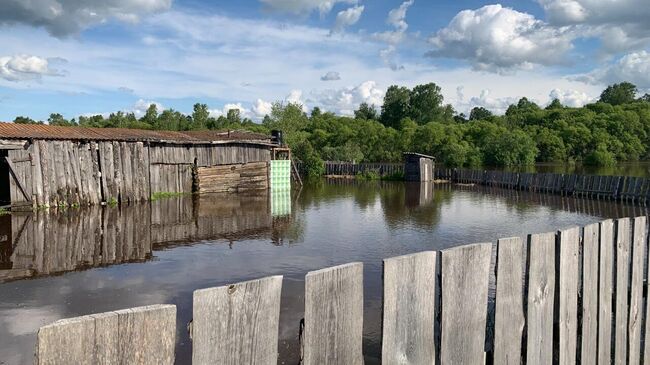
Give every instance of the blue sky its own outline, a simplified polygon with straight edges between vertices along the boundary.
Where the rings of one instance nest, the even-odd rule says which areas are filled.
[[[508,105],[524,95],[544,105],[554,98],[576,107],[595,100],[606,85],[622,81],[633,81],[644,93],[650,89],[650,4],[647,0],[531,0],[502,2],[437,0],[253,0],[222,1],[182,0],[3,0],[0,23],[0,121],[10,121],[20,115],[45,120],[51,112],[59,112],[69,118],[92,114],[104,114],[119,110],[141,114],[151,102],[188,113],[195,102],[207,103],[215,117],[234,107],[258,121],[275,101],[301,102],[307,111],[315,106],[341,114],[351,114],[361,101],[380,106],[386,88],[393,84],[410,86],[433,81],[442,87],[445,100],[462,113],[480,105],[501,114]]]

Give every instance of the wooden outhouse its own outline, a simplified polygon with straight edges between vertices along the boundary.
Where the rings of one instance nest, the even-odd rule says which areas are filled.
[[[413,152],[404,152],[404,173],[406,181],[414,181],[425,182],[434,180],[434,173],[433,175],[435,157]]]

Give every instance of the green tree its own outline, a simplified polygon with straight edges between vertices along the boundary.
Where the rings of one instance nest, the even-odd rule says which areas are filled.
[[[409,102],[409,116],[417,123],[421,125],[434,121],[442,122],[447,119],[447,113],[446,106],[443,106],[444,99],[441,93],[441,88],[434,83],[429,83],[415,86],[410,93]]]
[[[544,109],[548,110],[561,109],[564,107],[558,98],[554,98],[550,104]]]
[[[601,94],[599,101],[613,105],[618,105],[630,103],[635,101],[636,95],[638,91],[636,85],[629,82],[621,82],[623,83],[614,84],[607,87]]]
[[[226,117],[227,121],[232,125],[239,125],[242,123],[241,112],[239,109],[229,109]]]
[[[28,117],[20,116],[19,116],[15,118],[13,122],[19,124],[43,124],[43,122],[38,122]]]
[[[381,123],[388,127],[398,128],[402,119],[409,117],[410,113],[410,97],[411,93],[408,88],[393,85],[388,88],[384,98],[384,103],[382,106],[380,119]]]
[[[74,119],[70,120],[70,121],[64,118],[61,114],[57,113],[52,113],[48,119],[48,124],[55,126],[76,126],[77,124]]]
[[[207,128],[208,124],[209,114],[209,110],[207,104],[196,103],[193,107],[192,120],[192,129],[200,130]]]
[[[359,109],[353,112],[356,119],[369,120],[379,120],[379,117],[376,109],[374,105],[369,105],[368,103],[364,102],[359,105]]]
[[[145,123],[157,129],[161,129],[158,124],[158,112],[156,104],[151,103],[145,113],[145,115],[141,118],[141,122]]]
[[[470,115],[469,119],[470,121],[477,120],[486,120],[490,119],[493,115],[492,112],[485,108],[478,106],[480,107],[475,107],[470,111]]]

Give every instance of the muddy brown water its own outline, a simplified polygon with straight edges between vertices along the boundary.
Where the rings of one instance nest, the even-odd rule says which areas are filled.
[[[480,187],[391,182],[365,182],[337,180],[317,182],[290,194],[224,195],[174,198],[122,208],[71,209],[63,212],[43,212],[0,216],[0,364],[25,364],[32,363],[36,332],[39,327],[58,319],[157,303],[170,303],[178,306],[176,362],[183,365],[191,363],[191,345],[185,325],[191,320],[192,291],[271,275],[284,274],[282,297],[279,351],[281,364],[297,364],[299,355],[298,338],[299,322],[303,315],[304,276],[308,271],[354,261],[364,261],[364,350],[367,364],[379,363],[381,341],[382,259],[425,250],[436,250],[477,242],[494,242],[499,238],[544,232],[596,222],[602,219],[647,214],[645,207],[611,202]]]

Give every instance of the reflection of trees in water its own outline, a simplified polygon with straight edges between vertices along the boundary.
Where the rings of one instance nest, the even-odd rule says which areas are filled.
[[[403,228],[410,225],[420,228],[429,229],[439,223],[442,205],[452,200],[450,191],[438,190],[434,183],[399,183],[384,187],[380,191],[380,199],[385,220],[389,229],[396,229]]]
[[[352,179],[329,179],[309,183],[303,191],[303,194],[299,200],[299,205],[302,210],[343,199],[352,198],[358,208],[364,210],[374,206],[377,202],[381,202],[381,207],[389,229],[395,229],[410,224],[420,227],[430,227],[438,223],[441,204],[451,200],[451,193],[447,191],[438,192],[432,183],[427,184],[380,181],[360,181]]]

